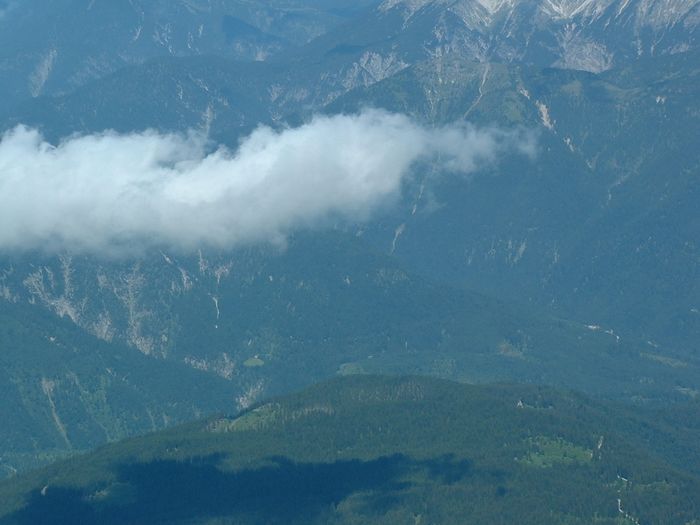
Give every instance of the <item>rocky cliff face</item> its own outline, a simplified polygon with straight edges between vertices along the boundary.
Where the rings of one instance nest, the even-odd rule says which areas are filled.
[[[197,258],[180,261],[162,252],[159,257],[126,262],[98,260],[64,254],[59,256],[33,259],[31,263],[8,263],[1,274],[3,296],[11,302],[31,303],[47,309],[60,318],[66,318],[93,336],[106,342],[118,341],[152,357],[167,358],[173,346],[174,330],[178,322],[171,316],[173,305],[176,301],[196,295],[200,298],[208,298],[209,308],[200,315],[209,318],[213,329],[220,314],[218,307],[218,287],[229,277],[233,264],[230,260],[210,262],[200,253]]]
[[[472,59],[480,61],[499,61],[532,63],[538,65],[599,72],[639,57],[681,52],[697,46],[697,27],[700,20],[699,3],[693,0],[659,0],[655,1],[631,0],[605,0],[520,2],[516,0],[386,0],[377,9],[388,19],[397,15],[403,26],[403,32],[422,32],[424,52],[434,55],[448,52],[459,52]]]

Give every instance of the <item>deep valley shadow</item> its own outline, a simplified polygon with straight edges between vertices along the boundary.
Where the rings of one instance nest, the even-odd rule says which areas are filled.
[[[1,523],[22,525],[29,524],[55,525],[62,524],[142,524],[171,523],[217,517],[241,517],[245,523],[304,523],[331,509],[354,492],[375,492],[378,497],[387,502],[411,485],[402,479],[406,474],[420,470],[428,478],[440,483],[457,481],[470,474],[472,465],[466,460],[458,461],[449,456],[427,461],[416,461],[402,455],[388,456],[369,461],[351,460],[328,463],[297,463],[282,457],[270,458],[264,467],[225,473],[217,467],[222,458],[216,455],[186,462],[166,461],[123,465],[117,469],[117,482],[107,486],[94,487],[88,491],[52,487],[32,494],[26,507]]]

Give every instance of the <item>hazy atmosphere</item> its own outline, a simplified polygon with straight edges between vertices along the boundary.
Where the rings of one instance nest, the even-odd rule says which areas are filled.
[[[366,525],[700,525],[700,0],[0,0],[0,525]]]

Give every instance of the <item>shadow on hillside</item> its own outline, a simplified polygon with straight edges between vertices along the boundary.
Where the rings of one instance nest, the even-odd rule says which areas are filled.
[[[32,493],[26,507],[1,523],[22,525],[29,524],[142,524],[169,523],[227,516],[245,517],[245,522],[264,523],[308,522],[355,492],[362,491],[374,492],[383,502],[411,485],[401,479],[407,474],[418,471],[440,483],[452,483],[470,475],[471,463],[447,456],[427,461],[416,461],[402,455],[394,455],[369,461],[350,460],[331,463],[297,463],[281,457],[270,458],[268,465],[255,469],[225,472],[216,468],[222,457],[212,456],[187,462],[165,461],[124,465],[117,470],[118,483],[86,492],[73,489],[54,487]]]

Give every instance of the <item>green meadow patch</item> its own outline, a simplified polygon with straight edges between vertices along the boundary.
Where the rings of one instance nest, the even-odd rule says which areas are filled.
[[[547,468],[562,464],[582,464],[591,463],[593,456],[592,451],[576,445],[561,438],[552,438],[545,436],[538,436],[528,440],[530,450],[520,461],[525,464],[536,467],[543,468]]]

